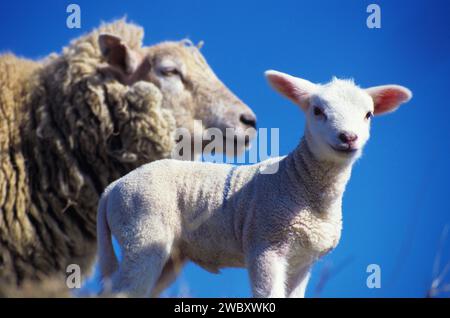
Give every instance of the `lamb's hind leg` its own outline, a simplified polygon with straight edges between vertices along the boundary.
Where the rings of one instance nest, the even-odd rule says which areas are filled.
[[[147,247],[136,250],[123,252],[123,259],[119,266],[119,270],[112,276],[112,292],[120,296],[137,297],[149,297],[151,292],[155,286],[170,255],[170,244],[164,243],[159,244],[153,244]]]
[[[186,258],[178,253],[173,252],[169,259],[166,263],[158,280],[154,288],[151,293],[151,297],[157,297],[168,287],[173,283],[182,269],[186,261]]]

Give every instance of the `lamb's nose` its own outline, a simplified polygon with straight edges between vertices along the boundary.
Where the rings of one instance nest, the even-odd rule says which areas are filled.
[[[357,140],[358,136],[356,134],[348,132],[341,132],[338,137],[344,143],[351,143]]]
[[[255,115],[248,113],[241,114],[240,121],[244,124],[253,128],[256,128],[256,119]]]

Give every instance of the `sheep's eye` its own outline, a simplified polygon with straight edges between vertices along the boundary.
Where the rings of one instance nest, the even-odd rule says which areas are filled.
[[[366,120],[368,120],[373,117],[373,113],[369,111],[369,113],[368,111],[365,117]]]
[[[321,108],[316,106],[313,111],[314,111],[314,115],[317,116],[325,116],[325,115],[322,109]]]
[[[180,75],[180,73],[178,69],[173,67],[166,67],[168,68],[163,68],[161,69],[161,73],[162,75],[167,77],[176,75]]]

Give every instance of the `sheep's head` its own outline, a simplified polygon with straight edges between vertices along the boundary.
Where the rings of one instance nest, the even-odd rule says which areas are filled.
[[[359,157],[365,144],[369,138],[371,118],[375,115],[385,114],[394,111],[403,103],[409,101],[412,95],[409,89],[396,85],[386,85],[363,89],[354,84],[352,80],[343,80],[335,78],[330,82],[324,85],[317,84],[276,71],[267,71],[266,75],[272,87],[298,105],[306,113],[306,122],[305,137],[311,150],[318,159],[330,161],[353,161]]]
[[[232,137],[233,150],[240,154],[249,144],[250,139],[254,136],[256,124],[256,118],[252,110],[230,91],[216,76],[209,66],[197,47],[193,46],[190,41],[170,42],[164,42],[157,45],[142,48],[138,51],[132,50],[118,37],[108,34],[103,34],[98,37],[101,51],[108,64],[107,70],[118,80],[126,85],[131,85],[139,81],[146,81],[155,84],[160,90],[163,97],[162,106],[172,111],[178,126],[188,129],[196,140],[202,140],[202,136],[195,136],[194,121],[197,120],[201,121],[204,129],[217,128],[223,133],[225,146],[230,144],[229,135],[227,139],[226,128],[233,128],[235,133]]]

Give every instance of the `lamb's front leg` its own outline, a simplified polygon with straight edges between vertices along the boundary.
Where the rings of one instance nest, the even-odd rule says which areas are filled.
[[[310,266],[307,266],[296,271],[288,277],[288,287],[287,296],[290,298],[304,298],[306,289],[310,276]]]
[[[287,262],[285,257],[278,250],[270,248],[258,248],[250,253],[247,259],[248,268],[250,277],[251,285],[254,297],[267,298],[284,298],[287,296],[286,289],[286,276]]]

